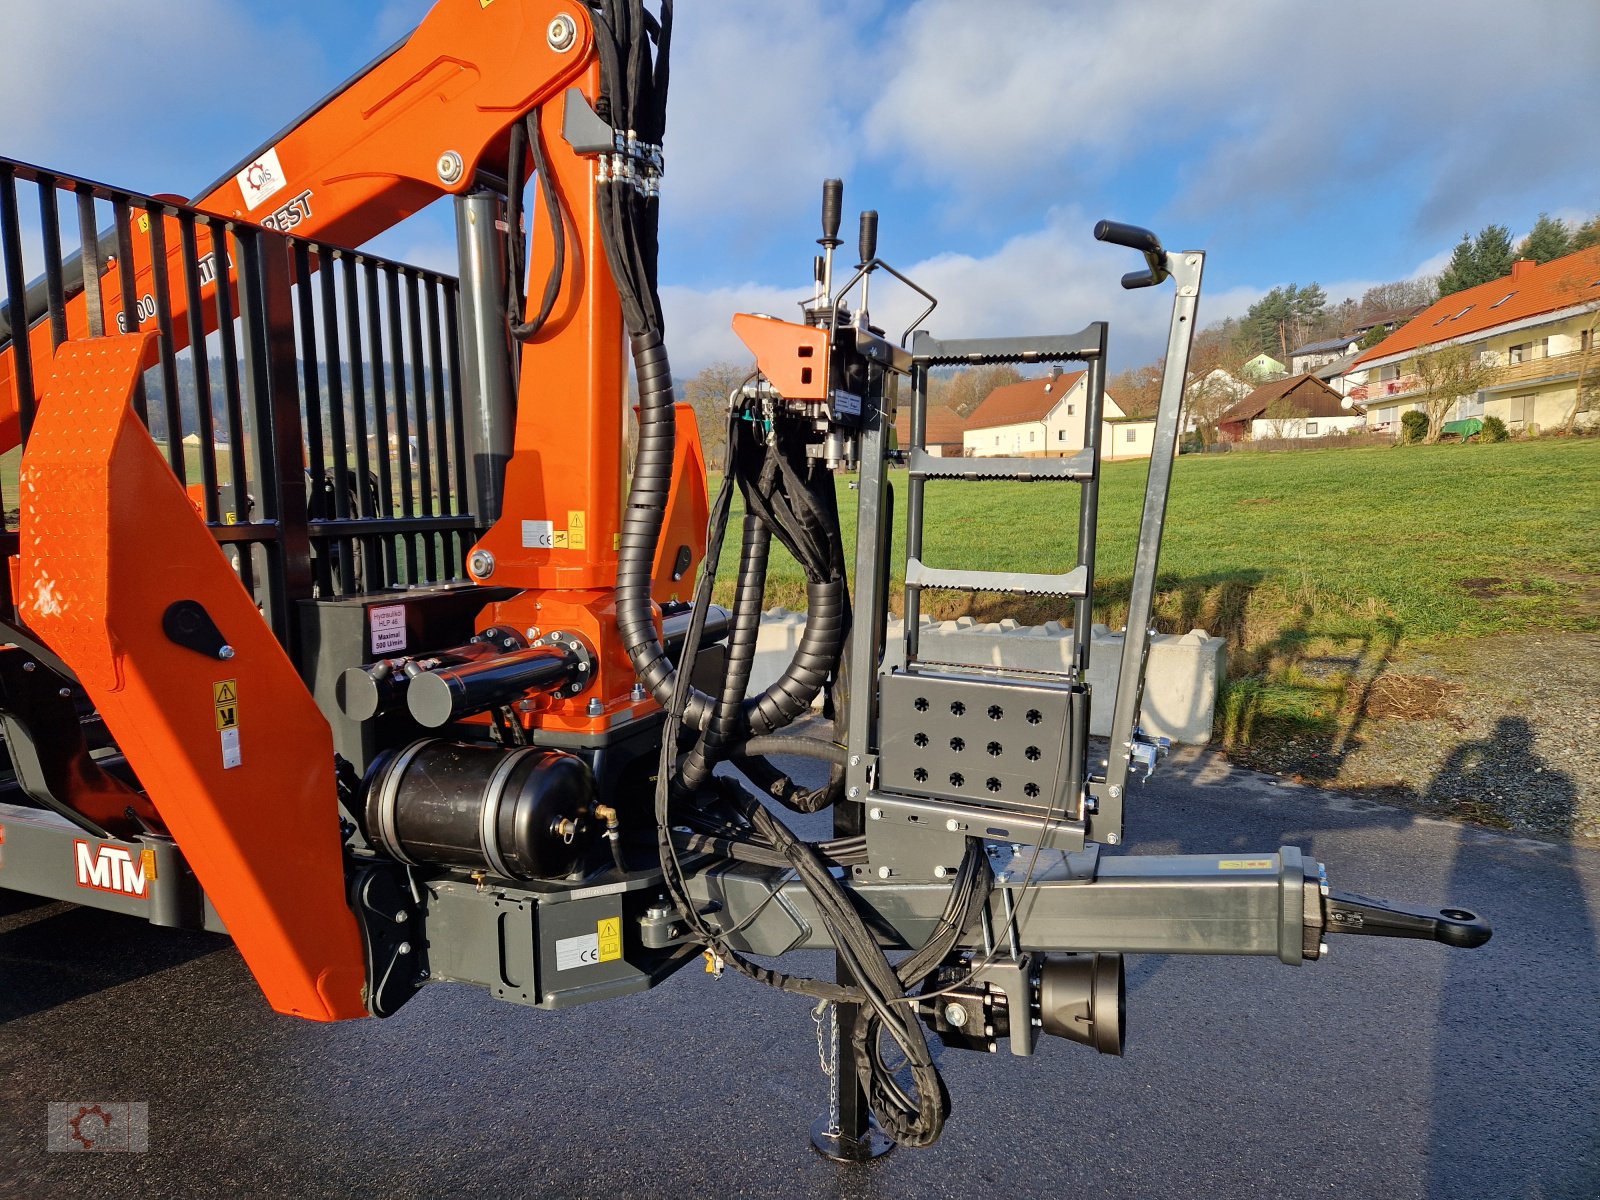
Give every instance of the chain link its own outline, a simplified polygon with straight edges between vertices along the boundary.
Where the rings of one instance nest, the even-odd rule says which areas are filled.
[[[838,1077],[839,1051],[839,1025],[836,1005],[824,999],[813,1009],[812,1018],[815,1024],[820,1068],[828,1080],[829,1110],[828,1136],[838,1138],[842,1133],[840,1106],[840,1081]]]

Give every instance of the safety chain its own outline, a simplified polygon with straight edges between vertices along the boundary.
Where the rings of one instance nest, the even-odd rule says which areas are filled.
[[[829,1081],[828,1089],[829,1095],[828,1136],[835,1138],[842,1136],[840,1105],[840,1083],[838,1077],[839,1049],[839,1032],[837,1008],[831,1001],[822,1000],[814,1008],[812,1016],[816,1029],[819,1061],[822,1072]]]

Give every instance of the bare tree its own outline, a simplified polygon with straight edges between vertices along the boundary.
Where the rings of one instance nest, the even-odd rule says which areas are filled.
[[[1295,429],[1296,424],[1303,424],[1308,412],[1305,406],[1291,397],[1285,396],[1273,400],[1263,412],[1263,417],[1267,422],[1269,436],[1276,439],[1282,439],[1297,435]]]
[[[1125,415],[1132,417],[1143,417],[1153,415],[1159,406],[1163,366],[1161,360],[1147,365],[1122,371],[1107,381],[1106,391]]]
[[[753,369],[753,365],[724,361],[711,363],[684,384],[683,399],[694,408],[708,465],[712,470],[721,470],[725,452],[729,394],[747,378]]]
[[[1477,351],[1467,344],[1438,347],[1424,346],[1406,365],[1406,370],[1417,377],[1422,401],[1429,423],[1426,443],[1436,443],[1440,438],[1447,415],[1457,401],[1492,385],[1500,370],[1482,359]]]
[[[963,417],[967,417],[994,391],[1001,387],[1021,382],[1023,378],[1013,365],[999,364],[962,370],[951,376],[946,386],[938,390],[938,399]],[[930,403],[936,398],[930,391]]]

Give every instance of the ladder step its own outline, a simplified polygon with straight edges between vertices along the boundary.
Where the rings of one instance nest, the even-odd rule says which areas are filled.
[[[905,583],[908,588],[925,588],[974,592],[983,591],[1066,597],[1078,597],[1085,594],[1087,572],[1082,565],[1063,575],[947,570],[927,567],[918,559],[912,556],[907,563]]]
[[[925,450],[916,449],[909,452],[908,467],[911,478],[934,479],[957,479],[970,481],[1005,480],[1024,482],[1043,481],[1088,481],[1094,478],[1094,455],[1086,449],[1066,458],[942,457],[928,454]]]

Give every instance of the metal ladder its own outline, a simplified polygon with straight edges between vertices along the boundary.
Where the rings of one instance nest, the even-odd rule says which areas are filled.
[[[1126,783],[1133,765],[1152,767],[1166,747],[1137,731],[1165,509],[1180,428],[1183,391],[1203,266],[1200,252],[1166,253],[1153,233],[1102,221],[1094,236],[1141,251],[1147,269],[1123,276],[1124,288],[1143,288],[1174,278],[1177,286],[1130,596],[1129,613],[1104,774],[1090,770],[1088,672],[1098,514],[1107,325],[1099,321],[1072,335],[942,341],[920,331],[893,367],[911,376],[903,669],[883,669],[883,623],[873,639],[859,638],[849,665],[852,693],[878,696],[878,705],[852,706],[848,736],[850,797],[867,801],[869,846],[880,871],[938,874],[943,841],[975,835],[1076,852],[1090,842],[1120,843]],[[928,372],[943,365],[1085,363],[1088,395],[1084,449],[1066,458],[946,458],[929,455],[925,443]],[[1062,574],[947,570],[923,561],[928,481],[1077,483],[1081,490],[1075,563]],[[1070,665],[1065,675],[935,663],[919,658],[922,593],[929,589],[1055,596],[1074,601]],[[880,395],[862,449],[862,513],[857,550],[858,612],[883,611],[888,594],[887,541],[893,506],[884,450],[890,402]],[[907,823],[935,836],[908,841],[902,834]],[[874,821],[896,829],[896,837],[873,838]]]

